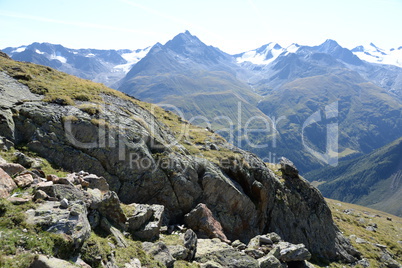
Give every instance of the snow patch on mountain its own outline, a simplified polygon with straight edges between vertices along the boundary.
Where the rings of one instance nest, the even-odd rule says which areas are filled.
[[[12,53],[19,53],[25,51],[26,47],[27,46],[23,46],[19,47],[12,51]]]
[[[362,60],[373,63],[393,65],[400,67],[402,67],[402,47],[395,49],[393,48],[388,50],[384,49],[378,47],[372,43],[368,45],[362,45],[355,48],[351,50],[354,54]]]
[[[121,54],[121,57],[125,59],[127,62],[127,63],[115,66],[114,69],[120,69],[124,71],[122,72],[128,73],[133,65],[140,61],[143,58],[147,55],[151,48],[151,46],[148,47],[144,49],[142,49],[132,50],[132,51]]]
[[[301,46],[295,43],[294,43],[292,44],[286,48],[287,53],[286,54],[286,55],[290,53],[296,53],[297,51],[300,47]]]
[[[235,55],[237,63],[250,62],[257,65],[267,65],[275,60],[282,54],[286,55],[290,53],[295,53],[300,46],[296,44],[291,45],[286,48],[281,47],[279,44],[271,42],[257,49],[248,51],[237,55]]]
[[[58,55],[52,54],[54,55],[50,55],[50,59],[54,59],[58,60],[63,63],[67,63],[67,59],[64,57],[60,55]]]

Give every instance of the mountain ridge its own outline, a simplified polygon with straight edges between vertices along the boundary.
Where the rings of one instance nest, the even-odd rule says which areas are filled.
[[[400,198],[402,190],[402,161],[400,157],[402,153],[402,137],[366,155],[347,161],[340,162],[337,167],[329,168],[324,168],[304,175],[311,181],[316,181],[324,196],[370,207],[394,214],[398,216],[402,215],[402,207],[400,203]]]

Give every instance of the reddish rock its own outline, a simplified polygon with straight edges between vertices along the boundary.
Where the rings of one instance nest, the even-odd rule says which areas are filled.
[[[18,187],[17,186],[13,180],[10,176],[10,175],[5,172],[1,167],[0,169],[0,198],[7,198],[12,190],[13,190]]]
[[[4,170],[9,176],[13,176],[18,174],[25,170],[25,169],[22,165],[13,163],[2,163],[4,164],[0,164],[0,168]]]
[[[16,205],[18,205],[26,203],[30,201],[30,199],[29,198],[13,197],[14,196],[7,198],[10,202]]]
[[[59,179],[57,175],[52,174],[48,174],[46,177],[47,181],[53,181],[53,182]]]
[[[192,229],[198,233],[200,237],[205,236],[209,238],[219,238],[221,241],[229,243],[230,242],[227,238],[223,231],[223,229],[219,221],[215,219],[210,209],[204,204],[200,203],[193,210],[186,214],[184,220],[188,227]]]
[[[45,182],[40,182],[35,186],[38,188],[49,187],[53,185],[53,182],[52,181],[49,181]]]
[[[23,174],[25,175],[16,176],[18,177],[14,178],[14,182],[19,186],[17,187],[23,188],[28,186],[32,184],[34,180],[32,175],[30,174]]]

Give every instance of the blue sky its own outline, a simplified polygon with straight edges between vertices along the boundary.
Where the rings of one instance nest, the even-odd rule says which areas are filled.
[[[164,43],[180,32],[188,30],[209,45],[213,45],[228,53],[237,53],[256,48],[269,42],[277,42],[284,46],[294,43],[305,45],[314,45],[322,43],[327,39],[333,39],[339,42],[342,46],[350,48],[371,42],[382,48],[402,47],[402,0],[275,0],[169,0],[79,0],[0,0],[0,48],[25,45],[35,42],[48,42],[63,45],[72,48],[92,48],[109,49],[128,48],[132,49],[143,48],[159,42]]]

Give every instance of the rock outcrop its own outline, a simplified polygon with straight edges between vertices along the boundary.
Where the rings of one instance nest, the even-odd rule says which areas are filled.
[[[277,176],[256,156],[232,146],[221,139],[213,142],[219,147],[218,155],[211,161],[199,156],[192,155],[186,147],[178,143],[174,132],[161,122],[149,111],[143,108],[138,102],[117,97],[112,94],[99,94],[103,103],[99,114],[90,114],[75,106],[41,101],[42,97],[31,93],[27,87],[19,83],[4,72],[0,72],[0,82],[3,90],[0,96],[0,130],[5,139],[14,144],[26,144],[27,148],[67,170],[84,170],[105,178],[110,188],[110,192],[98,194],[101,199],[97,201],[96,192],[92,192],[94,207],[98,206],[98,211],[109,220],[121,224],[126,220],[121,212],[115,209],[109,201],[118,200],[124,203],[158,204],[163,206],[167,223],[181,223],[185,215],[201,203],[206,205],[216,220],[216,226],[221,225],[224,236],[231,241],[238,239],[245,242],[259,234],[273,231],[279,234],[284,240],[296,244],[303,243],[314,256],[326,259],[353,262],[358,255],[334,224],[328,206],[320,193],[299,175],[296,169],[289,164],[283,167],[283,179]],[[44,192],[51,198],[61,199],[66,198],[70,203],[85,198],[68,184],[55,184],[50,181],[38,186],[38,189]],[[83,177],[83,188],[94,183],[91,179]],[[92,104],[85,101],[79,101],[81,105]]]

